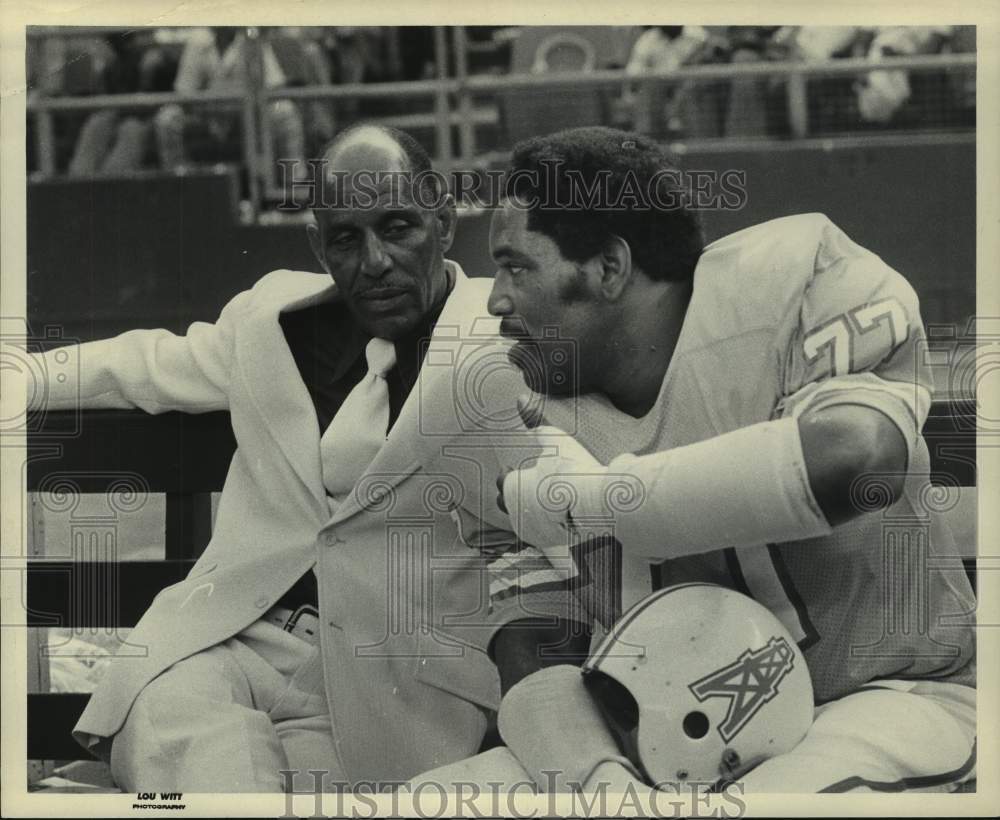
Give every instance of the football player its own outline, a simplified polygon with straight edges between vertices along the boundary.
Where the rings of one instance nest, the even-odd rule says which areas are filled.
[[[660,146],[633,133],[585,127],[529,140],[513,151],[508,199],[492,218],[491,251],[498,267],[490,302],[533,396],[539,449],[498,480],[501,499],[524,546],[493,561],[490,598],[500,624],[534,616],[539,624],[577,621],[602,637],[626,608],[661,587],[705,581],[745,593],[772,611],[804,653],[815,693],[816,720],[797,747],[739,774],[748,792],[947,790],[975,776],[974,597],[950,533],[937,513],[929,481],[929,454],[921,433],[932,396],[917,296],[904,278],[818,213],[786,217],[742,230],[703,247],[696,214],[684,204],[676,172]],[[499,628],[492,646],[520,646],[521,668],[504,686],[549,664],[562,652],[586,657],[586,639],[544,647],[544,629]],[[526,605],[528,592],[548,594],[546,606]],[[681,613],[663,631],[689,626]]]

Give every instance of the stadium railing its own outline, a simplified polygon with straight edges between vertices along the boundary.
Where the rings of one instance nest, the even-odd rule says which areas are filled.
[[[629,76],[621,68],[549,74],[469,75],[462,27],[453,27],[454,72],[450,72],[446,29],[435,26],[436,76],[432,79],[404,82],[322,85],[265,89],[255,83],[246,94],[129,94],[82,97],[31,97],[27,104],[29,116],[34,117],[39,171],[44,177],[56,174],[53,116],[70,111],[152,109],[168,104],[238,106],[241,111],[244,163],[248,171],[249,200],[256,214],[264,201],[283,199],[269,130],[264,126],[263,107],[276,100],[316,101],[426,98],[430,111],[382,115],[370,119],[428,135],[439,169],[482,167],[504,156],[518,137],[569,125],[636,125],[636,111],[622,102],[635,97],[628,90],[658,99],[685,97],[693,117],[711,125],[673,135],[655,122],[650,132],[659,139],[705,142],[759,138],[800,140],[817,136],[837,136],[853,129],[872,136],[892,132],[951,129],[972,130],[975,106],[955,101],[956,91],[946,86],[949,77],[974,80],[976,54],[952,54],[886,58],[876,63],[867,59],[840,59],[824,62],[754,62],[687,66],[673,71]],[[925,87],[926,104],[895,125],[859,122],[843,127],[844,110],[856,106],[854,85],[875,72],[907,72],[915,87]],[[744,90],[757,83],[758,111],[750,115],[755,124],[726,129],[726,96],[738,81]],[[247,50],[247,60],[260,61],[260,48]],[[260,36],[249,41],[259,47]]]
[[[139,411],[48,412],[29,417],[27,479],[29,503],[35,494],[46,493],[63,509],[71,507],[82,493],[107,493],[113,510],[136,510],[153,493],[166,493],[165,554],[162,560],[119,560],[119,521],[114,517],[82,519],[72,531],[70,549],[59,557],[27,556],[24,606],[27,627],[56,627],[82,638],[133,627],[161,588],[183,579],[210,539],[212,492],[221,490],[235,445],[227,413],[148,415]],[[938,401],[934,405],[923,432],[932,455],[932,481],[943,488],[976,487],[976,419],[974,402]],[[27,696],[27,756],[34,761],[67,761],[89,759],[69,734],[89,698],[89,694],[34,691]],[[59,647],[38,639],[33,644],[40,657],[29,660],[43,664],[60,655]],[[967,557],[963,566],[975,582],[975,558]],[[124,651],[143,652],[142,647],[130,647],[124,635]]]

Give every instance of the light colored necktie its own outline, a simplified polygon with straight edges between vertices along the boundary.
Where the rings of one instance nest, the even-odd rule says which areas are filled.
[[[344,500],[385,443],[389,424],[389,394],[385,376],[397,362],[394,343],[374,337],[368,344],[365,351],[368,373],[353,389],[344,401],[320,441],[323,478],[323,482],[336,507]]]

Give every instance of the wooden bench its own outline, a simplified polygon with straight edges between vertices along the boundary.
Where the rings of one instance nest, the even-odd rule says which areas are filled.
[[[90,411],[83,414],[63,412],[34,415],[29,421],[27,484],[28,493],[60,493],[64,498],[76,493],[166,493],[165,559],[153,561],[116,560],[116,544],[105,536],[80,545],[72,559],[31,557],[27,569],[27,625],[39,627],[106,628],[134,626],[160,589],[183,578],[210,539],[212,492],[221,490],[235,444],[227,413],[192,415],[174,413],[152,416],[136,411]],[[976,421],[972,402],[935,402],[923,433],[930,449],[935,483],[960,487],[976,486]],[[70,731],[85,706],[89,694],[29,692],[27,708],[27,755],[31,760],[81,760],[90,757],[71,737]],[[975,565],[971,557],[964,562],[974,583]]]
[[[96,524],[97,556],[93,544],[77,544],[78,558],[29,558],[27,577],[27,625],[88,629],[135,626],[159,590],[184,578],[209,541],[211,529],[211,493],[221,490],[236,445],[227,413],[149,415],[140,411],[92,411],[84,413],[58,412],[35,416],[29,421],[27,483],[28,493],[165,493],[164,560],[116,560],[117,544],[108,545],[106,536],[114,534],[113,526]],[[90,696],[85,693],[29,693],[27,720],[28,759],[69,760],[90,758],[72,738],[70,732]]]

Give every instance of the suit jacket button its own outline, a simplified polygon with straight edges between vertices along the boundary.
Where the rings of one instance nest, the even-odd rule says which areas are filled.
[[[269,603],[269,599],[263,596],[258,598],[255,602],[255,606],[259,609],[263,609],[267,607]]]
[[[324,543],[328,546],[333,546],[337,544],[339,540],[335,531],[330,531],[324,534]]]

